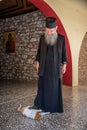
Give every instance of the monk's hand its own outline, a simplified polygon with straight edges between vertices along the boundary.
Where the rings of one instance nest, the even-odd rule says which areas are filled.
[[[62,74],[65,74],[66,70],[66,63],[64,63],[62,67]]]
[[[40,62],[36,61],[36,66],[37,74],[39,71],[39,63]]]

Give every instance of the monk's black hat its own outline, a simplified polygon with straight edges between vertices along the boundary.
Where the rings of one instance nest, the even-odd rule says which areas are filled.
[[[52,17],[48,17],[47,19],[46,17],[46,27],[49,28],[55,28],[56,26],[56,18]]]

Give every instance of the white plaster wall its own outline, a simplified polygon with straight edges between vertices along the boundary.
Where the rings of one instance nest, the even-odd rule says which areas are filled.
[[[71,51],[72,55],[72,66],[73,70],[71,71],[73,71],[72,75],[73,79],[72,80],[72,84],[73,86],[77,86],[78,84],[78,66],[79,54],[80,48],[82,41],[82,40],[84,36],[87,31],[87,0],[44,0],[56,13],[59,17],[64,27],[68,37],[70,44]]]

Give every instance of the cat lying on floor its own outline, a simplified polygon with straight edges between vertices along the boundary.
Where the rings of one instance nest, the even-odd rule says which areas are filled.
[[[34,119],[39,120],[45,115],[50,114],[50,112],[42,112],[42,110],[40,109],[29,109],[30,106],[24,107],[23,107],[20,105],[17,109],[18,112],[20,112],[25,116],[29,118],[30,118]]]

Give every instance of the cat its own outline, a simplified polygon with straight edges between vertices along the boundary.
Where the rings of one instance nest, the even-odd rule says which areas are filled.
[[[22,107],[21,104],[20,105],[17,109],[18,112],[20,112],[25,116],[29,118],[31,118],[39,121],[44,115],[50,114],[50,112],[44,112],[40,109],[29,109],[30,106]]]
[[[20,112],[25,116],[29,118],[36,119],[36,120],[40,120],[41,118],[41,114],[39,112],[43,111],[39,109],[40,110],[33,109],[29,109],[30,106],[22,107],[20,103],[20,105],[17,109],[18,112]]]

